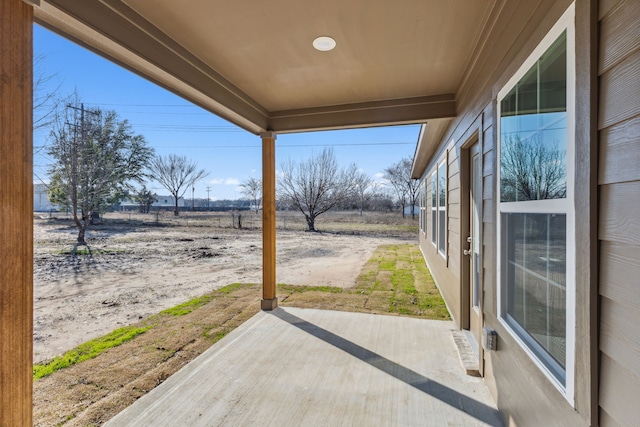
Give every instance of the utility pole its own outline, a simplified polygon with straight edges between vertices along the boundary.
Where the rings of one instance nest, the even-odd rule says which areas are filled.
[[[211,187],[209,186],[206,187],[207,193],[207,211],[209,211],[209,203],[210,199],[209,195]]]
[[[79,144],[84,150],[86,146],[86,137],[85,112],[96,115],[96,116],[100,114],[99,110],[85,110],[83,102],[79,107],[72,104],[68,103],[66,107],[80,112],[80,124],[77,123],[77,115],[74,115],[74,123],[72,124],[67,122],[68,126],[73,127],[72,158],[71,172],[74,185],[72,185],[72,193],[71,195],[73,207],[77,212],[78,204],[78,186],[82,185],[82,179],[78,175],[78,152]],[[87,208],[83,201],[81,208],[83,217],[83,221],[92,219],[98,216],[97,212],[86,212]],[[77,131],[79,126],[80,130],[80,139],[78,140]]]
[[[195,201],[194,196],[195,188],[196,187],[192,186],[192,212],[194,211]]]

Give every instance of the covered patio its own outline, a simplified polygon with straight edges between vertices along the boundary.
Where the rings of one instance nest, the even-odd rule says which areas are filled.
[[[0,281],[0,425],[31,425],[32,419],[33,258],[32,27],[35,22],[95,52],[260,137],[263,156],[263,290],[261,307],[265,310],[277,309],[275,216],[276,138],[279,133],[421,123],[433,151],[440,136],[461,110],[479,113],[478,94],[491,89],[489,75],[495,70],[493,44],[514,29],[530,25],[553,1],[469,0],[451,3],[438,0],[378,1],[326,1],[321,4],[288,0],[254,3],[250,7],[241,2],[145,0],[0,0],[2,75],[0,145],[0,247],[3,251]],[[228,416],[262,416],[261,423],[302,419],[304,413],[274,412],[282,404],[303,409],[302,397],[343,405],[341,410],[326,409],[308,413],[308,420],[321,416],[343,424],[343,410],[356,410],[363,422],[395,416],[384,423],[447,419],[464,426],[474,422],[490,424],[497,420],[486,393],[477,398],[479,380],[466,378],[454,357],[429,361],[434,342],[442,331],[396,323],[415,321],[394,318],[384,335],[374,323],[354,321],[347,315],[314,313],[310,319],[297,312],[262,313],[233,335],[246,334],[232,346],[216,345],[211,352],[228,353],[236,347],[253,350],[232,352],[215,371],[221,377],[243,359],[245,380],[238,393],[257,392],[248,400],[236,400],[246,405],[262,399],[264,411],[239,412],[231,399],[227,405]],[[301,393],[299,387],[313,380],[307,378],[296,387],[284,387],[291,371],[285,363],[300,347],[308,351],[299,355],[306,363],[295,373],[335,380]],[[337,45],[332,51],[316,51],[311,43],[320,36],[333,38]],[[454,386],[454,369],[475,387]],[[344,327],[365,328],[350,332],[332,328],[342,322]],[[350,389],[362,376],[367,387]],[[230,399],[232,386],[216,393]],[[179,376],[158,390],[162,394]],[[313,351],[302,341],[320,346]],[[193,389],[197,396],[210,391]],[[345,380],[346,373],[356,376],[354,380]],[[229,418],[229,425],[243,420]],[[249,374],[259,368],[261,376]],[[274,321],[278,327],[264,328]],[[406,345],[395,341],[407,338]]]
[[[108,426],[150,426],[271,425],[276,426],[359,425],[502,426],[501,418],[483,380],[464,374],[452,336],[453,322],[288,307],[260,312],[166,381],[107,423]]]

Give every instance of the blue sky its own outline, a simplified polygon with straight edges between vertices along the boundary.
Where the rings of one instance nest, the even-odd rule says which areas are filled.
[[[211,200],[241,198],[237,185],[251,177],[261,178],[261,151],[259,138],[124,69],[41,27],[34,25],[34,54],[44,56],[43,74],[55,76],[46,84],[52,89],[60,86],[60,94],[65,96],[77,91],[86,106],[118,111],[121,118],[130,122],[135,132],[144,135],[149,145],[155,149],[157,154],[175,154],[184,155],[195,161],[210,174],[195,186],[195,196],[205,198],[209,186]],[[277,135],[276,144],[276,167],[289,158],[297,161],[305,159],[327,146],[333,147],[339,162],[344,165],[354,163],[374,179],[380,177],[384,169],[404,157],[412,157],[420,129],[419,125],[403,126]],[[47,165],[50,161],[42,150],[36,150],[34,165],[35,181],[46,180]],[[40,147],[47,144],[47,131],[34,134],[34,147]],[[160,195],[168,193],[158,183],[147,185]]]

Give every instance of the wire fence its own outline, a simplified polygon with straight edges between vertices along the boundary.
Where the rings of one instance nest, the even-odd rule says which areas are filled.
[[[150,226],[200,227],[208,228],[262,230],[262,211],[244,211],[208,212],[201,212],[181,211],[179,216],[175,216],[172,211],[154,211],[149,213],[129,212],[109,212],[102,214],[97,223],[114,223]],[[400,212],[366,212],[361,216],[358,211],[342,211],[336,212],[330,211],[316,218],[316,228],[325,231],[341,232],[378,231],[388,228],[408,228],[407,232],[417,227],[417,218],[413,219],[409,216],[403,219]],[[280,230],[303,231],[307,229],[306,219],[300,212],[292,211],[278,211],[276,215],[276,227]],[[34,215],[41,219],[47,219],[72,220],[72,215],[67,212],[39,212]]]

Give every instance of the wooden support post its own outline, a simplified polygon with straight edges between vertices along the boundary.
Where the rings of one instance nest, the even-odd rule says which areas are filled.
[[[0,426],[32,426],[33,302],[33,190],[32,131],[32,38],[33,7],[20,0],[0,0],[0,231]]]
[[[261,303],[262,310],[272,310],[277,307],[278,303],[276,295],[276,194],[275,171],[275,146],[276,134],[273,132],[266,132],[261,134],[262,142],[262,181],[263,189],[262,193],[263,199],[263,286],[263,295]]]

